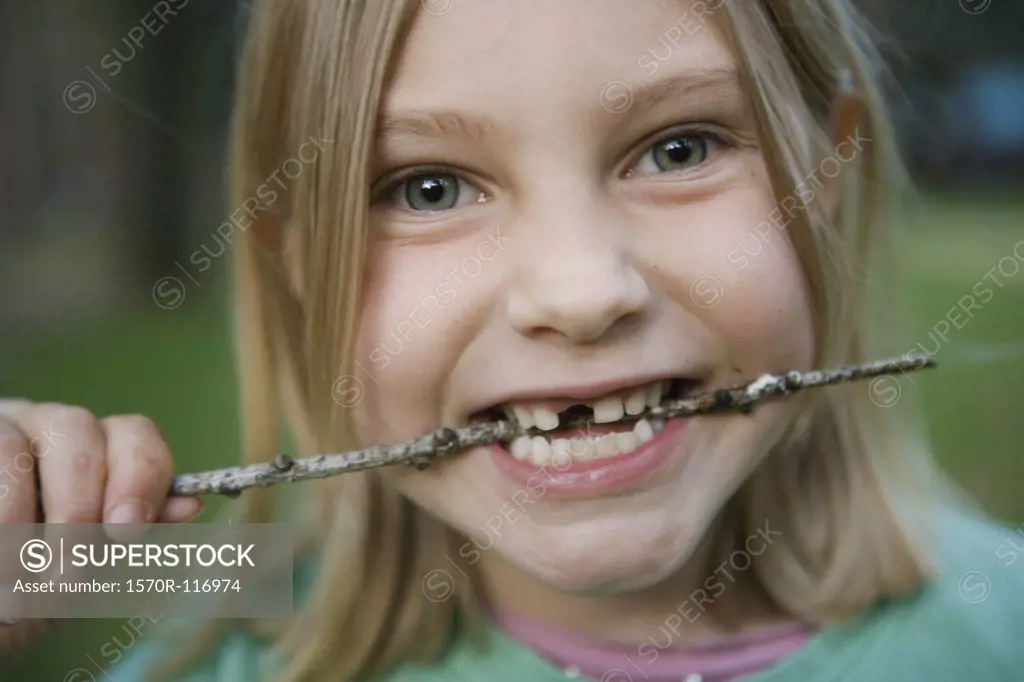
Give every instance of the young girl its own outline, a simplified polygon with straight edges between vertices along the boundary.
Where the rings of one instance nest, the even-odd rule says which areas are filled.
[[[867,30],[845,0],[269,0],[254,4],[240,75],[233,141],[232,210],[245,219],[236,244],[237,317],[247,458],[266,462],[275,455],[279,406],[303,455],[406,440],[433,430],[507,415],[549,433],[438,460],[426,470],[396,467],[300,484],[321,492],[315,552],[297,564],[299,613],[289,622],[203,634],[197,650],[155,637],[134,649],[111,673],[116,682],[136,681],[170,651],[194,662],[168,678],[192,681],[551,681],[573,678],[611,682],[1008,681],[1024,676],[1024,571],[1011,567],[986,577],[1007,530],[953,506],[919,436],[890,408],[893,386],[855,384],[762,405],[752,413],[652,422],[622,420],[665,398],[721,387],[760,375],[869,359],[865,303],[880,273],[867,268],[892,227],[886,220],[899,175]],[[11,403],[4,432],[21,448],[50,422],[72,434],[77,456],[39,459],[46,520],[187,520],[199,507],[192,498],[165,499],[172,461],[157,431],[141,418],[95,419],[76,409]],[[273,490],[247,491],[248,521],[270,521]],[[23,490],[3,521],[32,519],[36,500]],[[558,422],[581,408],[597,423],[585,432],[567,431]]]

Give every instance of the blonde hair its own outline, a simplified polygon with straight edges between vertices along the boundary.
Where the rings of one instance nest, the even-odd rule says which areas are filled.
[[[236,318],[246,461],[266,462],[276,455],[279,425],[286,422],[303,455],[354,447],[348,411],[335,402],[331,384],[352,367],[366,239],[370,163],[379,103],[399,43],[420,3],[416,0],[264,0],[255,4],[242,58],[232,136],[231,206],[241,206],[311,134],[334,141],[246,231],[235,252]],[[818,366],[867,359],[865,280],[888,232],[894,191],[904,180],[883,102],[880,64],[867,28],[847,0],[764,0],[727,3],[716,13],[734,47],[757,116],[765,158],[777,199],[796,198],[799,207],[787,229],[814,295]],[[786,531],[743,577],[782,612],[822,626],[854,616],[880,600],[905,595],[931,576],[924,512],[938,480],[923,440],[891,411],[872,405],[869,387],[859,384],[805,396],[802,415],[784,440],[729,502],[714,533],[721,541],[708,571],[769,517]],[[258,631],[274,638],[284,662],[278,680],[362,679],[407,661],[433,659],[442,653],[457,614],[462,631],[475,632],[479,623],[473,580],[458,585],[452,599],[436,604],[421,592],[421,580],[460,539],[384,485],[372,470],[317,482],[319,512],[310,526],[321,569],[301,611],[278,630],[256,623]],[[830,110],[843,72],[848,72],[860,102],[857,157],[843,164],[843,189],[836,215],[797,190],[836,151]],[[246,493],[246,520],[259,523],[274,518],[275,489],[257,489]],[[301,264],[300,296],[292,295],[284,263],[290,258]],[[296,231],[297,252],[286,252],[284,232]]]

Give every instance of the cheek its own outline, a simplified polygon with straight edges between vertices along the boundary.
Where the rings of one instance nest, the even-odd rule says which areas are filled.
[[[670,246],[650,255],[658,264],[658,271],[668,274],[663,284],[670,289],[668,295],[698,318],[717,340],[734,366],[744,372],[801,367],[813,360],[813,324],[811,300],[801,265],[787,233],[793,224],[784,213],[775,221],[780,214],[769,191],[758,188],[743,188],[721,194],[713,200],[688,210],[684,220],[660,227],[665,238],[661,243]],[[674,254],[671,263],[665,258],[668,253]],[[680,231],[679,224],[692,226]]]
[[[438,277],[429,260],[410,257],[400,250],[375,247],[376,252],[367,271],[356,349],[354,375],[366,392],[354,407],[358,439],[365,444],[402,440],[419,434],[431,397],[435,392],[445,364],[437,338],[443,331],[443,308],[437,295]]]
[[[465,266],[464,249],[433,246],[420,248],[380,244],[374,246],[364,286],[363,306],[359,323],[353,380],[365,392],[354,407],[358,439],[365,443],[395,442],[416,437],[437,426],[447,380],[465,345],[469,343],[473,328],[474,310],[481,309],[488,289],[479,269],[471,262]]]
[[[785,231],[777,228],[769,234],[749,233],[742,236],[743,245],[732,249],[734,263],[726,271],[721,304],[712,310],[710,317],[731,351],[730,355],[735,358],[749,358],[759,368],[766,369],[767,365],[777,366],[780,371],[786,368],[803,368],[813,358],[813,323],[810,296],[799,260]]]

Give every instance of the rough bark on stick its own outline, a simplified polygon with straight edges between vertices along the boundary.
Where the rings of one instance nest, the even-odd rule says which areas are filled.
[[[517,436],[543,433],[535,428],[523,429],[513,421],[495,421],[454,429],[446,427],[408,442],[379,446],[338,454],[325,454],[303,459],[294,459],[284,453],[271,462],[176,476],[172,484],[171,495],[196,495],[219,494],[235,496],[245,489],[328,477],[377,467],[402,464],[426,468],[432,459],[483,445],[511,441]],[[749,383],[663,403],[640,414],[625,417],[622,422],[643,419],[662,419],[725,412],[750,413],[756,403],[767,399],[790,395],[802,390],[935,367],[935,361],[926,355],[909,355],[904,357],[809,372],[792,372],[782,375],[766,374]],[[588,420],[575,420],[562,426],[568,428],[587,427]]]

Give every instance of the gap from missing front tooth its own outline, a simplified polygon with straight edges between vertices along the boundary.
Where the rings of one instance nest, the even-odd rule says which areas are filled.
[[[566,425],[582,420],[593,421],[594,417],[594,413],[592,408],[583,404],[577,404],[563,411],[557,415],[559,420],[559,428],[563,428]]]
[[[668,406],[697,392],[702,386],[702,382],[684,378],[677,378],[666,382],[657,405],[653,406],[648,402],[644,410],[637,414],[626,413],[616,420],[597,423],[595,419],[594,407],[583,403],[575,404],[557,414],[558,424],[555,429],[544,430],[534,425],[523,428],[520,422],[512,415],[512,411],[501,407],[494,407],[484,412],[487,421],[508,421],[519,427],[519,435],[551,437],[553,430],[561,431],[575,429],[589,433],[594,426],[604,427],[619,424],[623,425],[634,424],[642,420],[665,422],[664,411]],[[502,445],[508,445],[508,441],[502,441]]]

